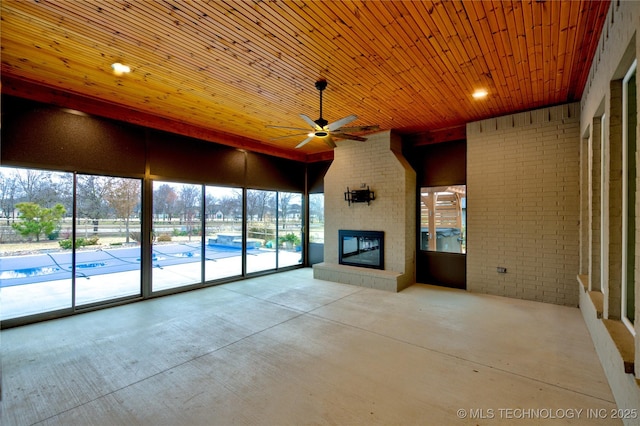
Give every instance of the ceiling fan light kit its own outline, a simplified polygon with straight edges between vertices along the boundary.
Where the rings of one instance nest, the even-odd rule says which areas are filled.
[[[319,91],[320,103],[319,111],[320,115],[317,120],[313,120],[303,113],[299,116],[312,128],[311,132],[307,134],[307,138],[298,144],[295,148],[300,148],[308,143],[316,137],[323,139],[326,144],[332,148],[337,147],[332,137],[360,141],[366,141],[367,139],[363,137],[346,133],[347,132],[354,132],[373,131],[378,130],[379,126],[375,125],[348,127],[348,128],[343,127],[359,118],[355,115],[350,115],[342,118],[332,123],[323,118],[323,92],[327,86],[327,82],[324,78],[315,82],[315,88]],[[299,128],[279,126],[266,126],[272,128],[279,128],[293,130],[305,130]],[[277,139],[283,138],[279,136]]]

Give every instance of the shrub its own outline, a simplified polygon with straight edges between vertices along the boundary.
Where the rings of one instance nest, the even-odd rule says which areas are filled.
[[[184,227],[181,229],[173,229],[173,236],[197,236],[201,235],[201,229],[197,227],[193,227],[189,230],[188,228]]]
[[[283,242],[289,242],[293,244],[291,245],[296,245],[300,244],[300,240],[296,235],[292,233],[289,233],[282,237],[280,237],[280,241]]]
[[[99,240],[100,239],[96,236],[86,239],[80,238],[80,240],[84,240],[83,241],[82,245],[84,246],[97,245]]]
[[[76,248],[86,246],[97,245],[100,238],[96,237],[86,238],[80,238],[76,239]],[[59,241],[60,247],[64,249],[70,249],[73,247],[71,239],[65,239]]]
[[[172,236],[168,234],[161,234],[157,237],[157,241],[160,242],[168,242],[172,241]]]
[[[71,239],[62,239],[64,240],[60,240],[59,243],[60,247],[64,249],[71,249],[72,247],[72,243]]]

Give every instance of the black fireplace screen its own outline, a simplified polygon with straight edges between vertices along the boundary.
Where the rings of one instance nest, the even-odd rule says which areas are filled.
[[[384,269],[384,232],[379,231],[339,230],[339,264],[379,269]]]

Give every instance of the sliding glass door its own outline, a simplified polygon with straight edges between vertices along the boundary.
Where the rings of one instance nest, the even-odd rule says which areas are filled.
[[[0,171],[0,284],[2,292],[0,319],[5,320],[52,312],[91,307],[142,295],[143,272],[151,274],[151,292],[168,292],[249,274],[300,265],[303,261],[303,198],[301,193],[270,191],[162,181],[153,181],[151,201],[152,233],[150,271],[143,271],[143,226],[142,179],[2,167]]]
[[[2,289],[2,306],[0,317],[3,320],[90,305],[141,294],[141,260],[140,237],[141,180],[93,175],[67,173],[28,169],[0,168],[1,185],[0,190],[2,221],[0,228],[0,241],[2,248],[0,259],[0,281]]]
[[[70,240],[73,223],[73,174],[40,170],[10,168],[2,167],[0,171],[0,209],[2,214],[0,230],[0,239],[2,250],[0,254],[0,281],[2,300],[0,319],[4,320],[72,307],[73,284]]]
[[[246,197],[246,215],[245,215],[247,235],[246,244],[246,272],[250,273],[275,269],[276,267],[276,224],[277,220],[276,199],[276,191],[269,191],[248,189]]]
[[[75,293],[76,305],[91,304],[129,296],[141,295],[141,250],[140,246],[141,224],[140,220],[141,204],[141,179],[134,179],[88,175],[77,175],[76,206],[77,213],[74,267],[76,288]]]
[[[202,283],[202,234],[201,219],[202,185],[157,181],[153,181],[153,231],[152,254],[152,292]]]
[[[212,186],[205,186],[205,281],[210,281],[242,275],[242,226],[243,222],[242,209],[242,189]]]
[[[278,268],[289,266],[297,265],[302,263],[302,243],[303,239],[302,230],[302,194],[298,193],[284,192],[279,192],[278,195],[278,258]]]

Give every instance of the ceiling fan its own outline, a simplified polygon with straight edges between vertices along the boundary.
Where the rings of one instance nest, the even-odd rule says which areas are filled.
[[[296,136],[307,135],[307,138],[297,145],[296,148],[300,148],[312,140],[316,137],[321,138],[332,148],[336,147],[333,137],[340,139],[346,139],[360,141],[366,141],[366,138],[356,135],[351,134],[348,132],[359,132],[374,131],[379,129],[378,125],[347,127],[343,127],[357,119],[357,115],[349,115],[330,124],[322,115],[322,110],[323,92],[327,85],[327,80],[321,79],[315,83],[315,88],[319,91],[320,101],[320,117],[314,121],[304,114],[299,115],[305,122],[311,126],[312,130],[310,133],[307,129],[281,126],[266,126],[272,128],[280,128],[284,129],[305,131],[305,133],[301,133],[274,138],[273,140]]]

